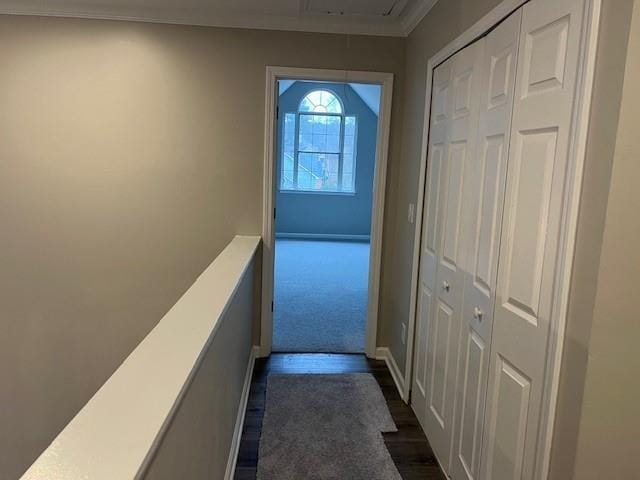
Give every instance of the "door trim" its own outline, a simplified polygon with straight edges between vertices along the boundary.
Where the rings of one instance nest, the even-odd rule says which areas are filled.
[[[378,131],[373,189],[368,288],[368,297],[365,354],[372,359],[376,355],[382,244],[388,152],[389,146],[393,77],[393,73],[318,69],[266,66],[266,72],[263,202],[262,236],[263,240],[262,261],[262,283],[260,345],[260,356],[269,356],[272,348],[272,303],[274,287],[274,251],[275,241],[274,214],[276,147],[275,137],[276,131],[277,79],[286,79],[365,83],[381,85],[381,100],[378,121]]]
[[[547,352],[545,380],[539,444],[543,446],[536,454],[536,471],[540,480],[548,477],[552,442],[567,316],[568,302],[576,238],[579,203],[581,192],[595,68],[601,7],[602,0],[584,0],[585,6],[582,28],[575,101],[572,114],[567,180],[565,185],[564,208],[560,234],[559,254],[556,266],[555,290]],[[411,277],[410,304],[403,399],[409,403],[412,378],[418,293],[419,270],[428,145],[430,124],[431,93],[434,69],[448,58],[486,33],[529,0],[504,0],[477,22],[430,58],[427,62],[426,90],[418,192]]]

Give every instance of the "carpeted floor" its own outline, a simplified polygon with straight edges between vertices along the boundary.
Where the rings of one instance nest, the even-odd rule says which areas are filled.
[[[315,375],[270,375],[267,382],[266,401],[259,451],[257,474],[257,480],[311,480],[338,479],[361,480],[402,480],[400,475],[384,443],[382,432],[393,432],[397,430],[377,381],[370,373],[361,374]]]
[[[317,241],[278,239],[276,243],[273,334],[273,352],[310,352],[359,353],[364,352],[367,302],[369,243],[361,242]]]

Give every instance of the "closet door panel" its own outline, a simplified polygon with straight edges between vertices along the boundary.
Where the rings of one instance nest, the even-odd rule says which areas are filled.
[[[452,465],[452,479],[475,479],[479,477],[486,390],[487,386],[489,351],[491,339],[501,224],[505,187],[513,101],[515,90],[516,64],[521,17],[520,9],[504,21],[486,37],[482,66],[482,84],[480,95],[479,118],[475,154],[469,161],[469,174],[473,181],[469,183],[465,193],[465,218],[467,255],[459,353],[460,357],[457,389],[460,400],[456,405],[456,428],[454,434],[454,453]]]
[[[466,253],[465,199],[470,185],[474,180],[469,169],[474,155],[478,119],[479,93],[481,82],[480,68],[484,43],[483,38],[452,57],[451,89],[451,116],[447,128],[448,146],[441,172],[441,201],[439,210],[441,230],[440,244],[437,249],[436,281],[434,287],[433,309],[434,328],[427,336],[427,403],[425,411],[425,430],[435,453],[446,471],[450,470],[457,395],[458,352],[463,299]]]
[[[546,358],[552,307],[564,189],[583,10],[583,0],[531,1],[524,6],[519,46],[519,59],[509,153],[509,161],[497,283],[495,314],[491,349],[483,450],[483,477],[488,480],[522,479],[527,480],[537,478],[540,473],[534,463],[536,451],[540,448],[540,423]]]
[[[434,311],[434,295],[441,234],[439,210],[442,202],[442,188],[444,165],[448,151],[448,124],[451,117],[452,105],[450,91],[452,61],[448,60],[434,70],[432,94],[432,106],[430,118],[430,132],[427,165],[427,176],[422,237],[420,249],[419,294],[417,309],[416,339],[414,362],[414,373],[412,381],[412,406],[421,424],[425,428],[425,413],[427,402],[427,386],[429,379],[427,365],[427,351],[430,332],[433,328],[431,319]]]

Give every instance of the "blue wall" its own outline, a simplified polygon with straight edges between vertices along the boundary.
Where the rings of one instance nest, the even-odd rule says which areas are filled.
[[[378,118],[348,84],[295,82],[279,98],[278,149],[278,166],[276,174],[277,189],[276,200],[276,233],[363,235],[369,235],[371,226],[372,195]],[[337,194],[298,192],[279,192],[280,174],[282,127],[285,113],[297,111],[299,103],[308,92],[318,89],[327,89],[339,95],[345,108],[345,114],[357,116],[357,146],[355,194]]]

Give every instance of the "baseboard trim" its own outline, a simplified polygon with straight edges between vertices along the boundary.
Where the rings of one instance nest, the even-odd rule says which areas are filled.
[[[404,378],[391,351],[388,347],[378,347],[376,350],[376,359],[380,360],[384,360],[389,370],[400,395],[403,401],[407,402],[407,398],[405,398]]]
[[[334,240],[353,241],[370,242],[370,235],[333,234],[326,234],[304,233],[291,233],[281,232],[275,234],[276,238],[285,239],[297,239],[320,240]]]
[[[256,358],[259,352],[259,346],[253,346],[251,351],[245,375],[242,393],[239,406],[232,440],[226,469],[224,479],[227,480],[232,480],[234,476],[238,456],[245,416],[249,395],[253,373]]]

